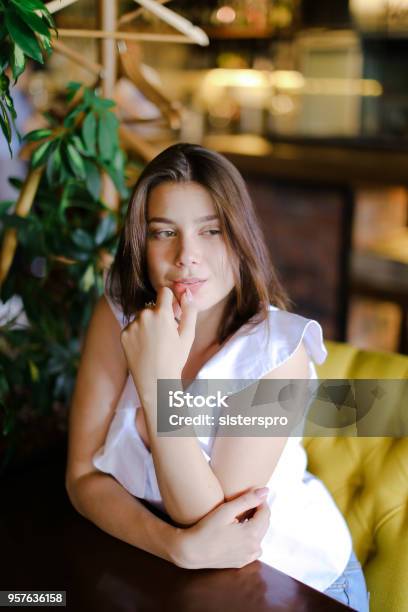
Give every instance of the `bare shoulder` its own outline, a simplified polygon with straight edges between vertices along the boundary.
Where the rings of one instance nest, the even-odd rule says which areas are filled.
[[[91,458],[96,451],[103,443],[116,406],[128,374],[127,362],[120,340],[120,327],[105,297],[101,296],[95,306],[82,347],[79,367],[69,414],[69,435],[67,477],[67,483],[83,474],[93,470]]]
[[[110,373],[122,377],[127,369],[127,365],[126,358],[121,343],[121,328],[110,307],[105,296],[103,294],[98,300],[94,308],[82,348],[81,355],[81,367],[83,363],[93,368],[106,367]]]

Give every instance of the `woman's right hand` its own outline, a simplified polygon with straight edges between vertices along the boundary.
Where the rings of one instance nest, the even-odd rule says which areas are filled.
[[[177,529],[177,552],[174,556],[176,565],[188,569],[215,568],[240,568],[259,558],[262,554],[261,543],[269,525],[270,515],[270,510],[265,498],[268,493],[268,488],[258,489],[259,494],[253,489],[230,501],[224,503],[216,508],[194,525],[185,529]],[[255,512],[252,518],[239,523],[238,517],[255,508]]]

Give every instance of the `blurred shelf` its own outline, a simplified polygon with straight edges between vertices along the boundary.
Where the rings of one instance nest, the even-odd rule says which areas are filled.
[[[404,40],[408,39],[408,29],[403,29],[401,30],[387,30],[377,31],[359,30],[359,33],[362,39],[367,40],[373,40],[377,41],[386,40]]]
[[[405,296],[408,303],[408,263],[384,257],[380,254],[369,251],[353,251],[351,258],[351,274],[354,285],[372,289],[372,293],[381,294],[385,300],[389,294]]]
[[[398,231],[394,231],[392,234],[381,240],[377,240],[368,248],[373,255],[398,263],[405,264],[407,268],[406,273],[408,277],[408,229],[404,228],[400,228]]]
[[[202,144],[223,153],[227,153],[232,161],[243,171],[290,180],[294,179],[327,184],[343,184],[352,186],[361,184],[408,185],[408,157],[405,152],[386,150],[372,150],[353,149],[347,146],[335,146],[323,144],[312,144],[308,141],[295,143],[272,141],[260,136],[249,134],[230,135],[214,134],[204,138]]]

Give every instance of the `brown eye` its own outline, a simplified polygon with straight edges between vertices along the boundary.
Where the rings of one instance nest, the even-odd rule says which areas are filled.
[[[218,229],[210,229],[208,230],[207,230],[203,233],[208,233],[213,236],[216,235],[223,233]]]
[[[148,232],[150,237],[161,239],[162,238],[172,237],[168,235],[170,235],[174,234],[174,231],[170,230],[157,230],[155,231]]]

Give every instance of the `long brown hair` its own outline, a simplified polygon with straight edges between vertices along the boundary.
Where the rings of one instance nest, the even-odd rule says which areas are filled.
[[[222,155],[196,144],[179,143],[166,148],[146,166],[137,181],[130,200],[115,257],[107,276],[106,289],[108,296],[121,307],[127,323],[132,315],[145,307],[145,303],[156,299],[156,293],[150,282],[147,272],[146,250],[147,230],[147,208],[149,195],[152,189],[163,182],[196,182],[205,188],[211,196],[220,220],[221,227],[233,270],[235,286],[230,293],[218,331],[218,342],[221,343],[250,319],[255,324],[268,318],[268,307],[270,303],[284,310],[288,310],[289,300],[277,277],[250,197],[243,179],[237,168]]]

